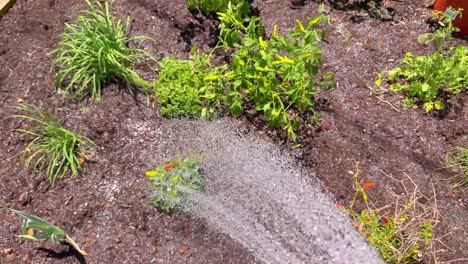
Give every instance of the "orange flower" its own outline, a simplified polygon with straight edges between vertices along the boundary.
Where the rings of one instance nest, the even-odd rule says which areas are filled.
[[[364,182],[363,189],[366,190],[374,186],[374,183],[370,182],[366,182],[365,184]]]
[[[169,171],[168,172],[173,170],[173,167],[171,166],[165,166],[163,167],[165,171]]]
[[[389,219],[386,217],[383,219],[385,224],[388,225],[389,223]]]

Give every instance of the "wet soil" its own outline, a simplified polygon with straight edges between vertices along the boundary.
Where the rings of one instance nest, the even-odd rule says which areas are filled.
[[[86,5],[80,0],[19,0],[0,21],[0,149],[0,202],[45,218],[67,230],[91,255],[82,260],[65,247],[44,242],[26,243],[16,237],[22,221],[4,211],[0,211],[0,263],[169,263],[252,263],[255,259],[234,240],[209,228],[202,221],[183,214],[164,215],[149,204],[151,198],[144,172],[171,158],[179,149],[173,142],[181,142],[183,122],[163,119],[156,108],[146,106],[146,98],[127,94],[122,84],[112,82],[106,86],[101,104],[89,101],[81,104],[64,99],[52,90],[51,51],[60,38],[64,23]],[[449,189],[453,173],[444,168],[444,153],[454,146],[467,145],[468,123],[467,93],[449,99],[449,109],[442,114],[425,114],[421,109],[402,109],[399,105],[400,95],[389,93],[383,95],[386,102],[378,99],[369,88],[378,72],[395,67],[407,50],[417,54],[429,53],[433,48],[416,42],[417,35],[430,30],[426,20],[431,14],[423,0],[409,2],[388,1],[388,8],[394,11],[394,21],[380,21],[359,10],[330,9],[331,25],[324,47],[324,62],[327,69],[335,73],[338,89],[321,93],[320,99],[323,116],[320,130],[304,126],[299,137],[300,148],[290,149],[297,143],[285,142],[263,123],[255,118],[233,118],[231,122],[253,129],[267,139],[283,145],[285,151],[291,152],[311,170],[340,203],[347,204],[354,194],[352,172],[356,162],[360,162],[363,178],[377,184],[368,194],[380,207],[392,202],[385,188],[401,189],[385,175],[400,179],[411,177],[425,195],[431,197],[435,188],[441,219],[435,230],[442,243],[438,245],[440,261],[468,258],[468,196],[465,191]],[[85,168],[82,178],[59,180],[55,188],[50,188],[44,176],[24,168],[24,159],[17,155],[27,144],[14,130],[22,125],[18,120],[11,118],[19,99],[55,112],[67,126],[94,140],[100,147]],[[188,12],[185,1],[120,0],[116,2],[114,11],[119,15],[129,15],[132,19],[131,36],[147,35],[155,41],[138,43],[159,57],[170,55],[186,58],[192,44],[207,48],[214,45],[217,22]],[[268,33],[276,23],[281,32],[294,25],[296,19],[304,20],[315,13],[318,4],[312,1],[258,0],[252,4],[262,17]],[[159,147],[149,153],[146,142],[158,143]],[[155,129],[159,133],[146,133],[144,129]],[[151,124],[143,129],[140,123]],[[397,107],[397,112],[389,103]]]

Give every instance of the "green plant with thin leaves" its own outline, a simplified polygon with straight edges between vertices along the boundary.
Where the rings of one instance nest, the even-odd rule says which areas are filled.
[[[85,146],[92,146],[94,143],[87,138],[76,134],[69,130],[63,127],[60,121],[55,118],[51,114],[31,105],[21,104],[18,108],[25,114],[13,115],[15,117],[30,121],[30,127],[23,129],[18,129],[23,135],[32,137],[32,139],[28,144],[23,152],[24,156],[28,156],[26,160],[26,166],[35,168],[47,174],[50,184],[54,186],[56,179],[61,178],[69,171],[72,176],[76,177],[82,169],[82,163],[88,158],[79,149]]]
[[[114,1],[102,3],[98,1],[91,2],[86,0],[89,10],[85,10],[80,13],[73,23],[65,23],[65,30],[58,45],[54,50],[55,58],[52,63],[57,71],[55,82],[56,89],[65,91],[77,99],[81,100],[87,95],[96,100],[100,100],[102,92],[103,83],[111,78],[118,78],[126,82],[128,87],[139,86],[144,90],[152,88],[153,84],[141,78],[133,69],[138,60],[152,57],[148,52],[142,49],[129,47],[129,43],[138,39],[150,39],[146,37],[128,37],[130,21],[128,18],[125,23],[111,15],[111,6]]]
[[[446,157],[446,166],[455,170],[460,173],[456,176],[460,176],[462,178],[460,181],[453,185],[454,188],[460,187],[468,185],[468,147],[464,147],[461,146],[453,148],[447,152]]]
[[[155,170],[147,171],[146,176],[150,178],[152,184],[155,198],[152,201],[158,208],[167,213],[171,213],[175,210],[183,209],[192,205],[193,201],[190,197],[196,192],[204,192],[204,178],[202,174],[195,158],[191,158],[183,160],[176,158],[158,167]]]
[[[237,17],[241,18],[247,16],[250,11],[250,3],[246,0],[187,0],[188,5],[190,10],[194,11],[195,10],[200,10],[203,14],[208,15],[213,15],[219,12],[226,12],[228,8],[229,2],[233,7],[234,11]]]
[[[232,61],[224,77],[228,80],[227,91],[225,95],[225,100],[231,111],[235,116],[241,114],[244,107],[250,103],[255,104],[255,110],[263,113],[267,121],[274,127],[282,127],[292,139],[296,139],[295,131],[299,128],[302,114],[309,113],[310,121],[317,124],[320,114],[315,109],[315,102],[314,98],[321,88],[327,89],[337,87],[331,73],[321,71],[322,63],[321,59],[322,49],[318,44],[323,40],[325,32],[321,27],[328,25],[329,21],[322,8],[319,8],[317,17],[310,17],[305,25],[297,20],[297,26],[284,35],[277,34],[276,25],[270,39],[265,37],[261,19],[257,17],[251,17],[238,20],[230,4],[226,13],[218,13],[220,21],[220,45],[227,50],[233,50]]]
[[[88,256],[88,253],[80,248],[76,242],[60,228],[50,223],[45,220],[34,215],[29,214],[22,211],[9,208],[1,204],[0,206],[24,218],[24,221],[21,229],[21,233],[20,237],[31,240],[38,240],[49,239],[52,243],[57,244],[65,244],[67,243],[75,248],[78,252],[84,256]]]
[[[222,95],[224,88],[224,82],[223,77],[226,67],[224,66],[215,66],[211,65],[211,55],[206,53],[199,53],[196,47],[191,51],[191,60],[180,60],[174,57],[166,57],[159,62],[160,66],[159,77],[155,84],[155,90],[157,99],[161,107],[161,113],[165,116],[171,118],[184,116],[209,118],[215,115],[215,110],[221,106]]]

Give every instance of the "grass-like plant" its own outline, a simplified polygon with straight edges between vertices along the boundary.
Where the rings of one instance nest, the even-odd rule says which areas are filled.
[[[27,239],[34,240],[38,240],[49,239],[52,243],[57,244],[68,244],[74,247],[78,252],[84,256],[88,256],[88,253],[80,248],[76,242],[60,228],[50,223],[45,220],[34,215],[32,215],[22,211],[9,208],[1,204],[0,206],[24,218],[24,221],[21,229],[21,233],[20,237]]]
[[[158,166],[155,170],[147,171],[146,176],[150,178],[152,183],[155,197],[152,201],[158,208],[167,213],[170,213],[175,210],[184,208],[192,203],[190,196],[195,192],[204,192],[204,178],[197,164],[196,159],[192,158],[183,160],[176,158],[161,166]]]
[[[52,63],[57,71],[55,82],[56,89],[63,90],[77,99],[81,99],[86,95],[90,95],[92,99],[100,100],[102,92],[103,83],[110,78],[116,77],[126,82],[128,86],[135,85],[145,89],[152,87],[152,83],[141,78],[133,69],[138,60],[153,56],[141,49],[129,47],[129,43],[136,39],[149,39],[145,37],[136,37],[132,38],[128,36],[130,20],[125,23],[111,15],[110,7],[112,3],[86,0],[89,10],[85,10],[80,13],[73,23],[65,23],[65,29],[60,42],[53,52],[56,56]]]
[[[446,157],[446,166],[452,168],[457,171],[460,173],[458,175],[462,178],[460,181],[453,185],[453,187],[460,187],[464,186],[468,184],[468,147],[456,147],[447,152]]]
[[[61,178],[68,172],[73,176],[77,176],[82,169],[81,165],[87,158],[79,149],[85,145],[93,145],[92,141],[85,137],[78,135],[63,127],[60,121],[55,118],[51,114],[31,105],[21,104],[18,108],[25,113],[13,116],[30,121],[30,125],[26,128],[17,130],[24,135],[31,136],[32,140],[27,145],[23,153],[27,157],[26,162],[26,166],[30,166],[47,174],[50,184],[54,186],[56,179]]]
[[[211,65],[210,60],[210,55],[205,53],[199,53],[195,47],[191,53],[191,60],[180,60],[174,57],[166,57],[159,62],[160,66],[159,77],[155,84],[157,99],[161,107],[161,113],[165,116],[171,118],[185,116],[194,117],[198,116],[208,118],[213,116],[215,109],[219,107],[222,97],[224,87],[223,76],[226,67],[216,67]]]

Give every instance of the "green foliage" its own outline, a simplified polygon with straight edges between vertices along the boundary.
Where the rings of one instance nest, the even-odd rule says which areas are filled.
[[[49,239],[52,243],[57,244],[62,244],[67,243],[71,245],[81,254],[85,256],[89,254],[80,248],[74,240],[63,231],[63,230],[56,226],[39,217],[17,210],[6,207],[2,205],[6,209],[7,209],[24,218],[24,221],[21,229],[21,233],[20,237],[27,239],[34,240],[38,240]]]
[[[443,97],[449,95],[456,95],[466,90],[468,86],[468,50],[465,46],[461,45],[457,47],[450,49],[446,55],[441,52],[435,52],[426,56],[420,56],[414,57],[409,51],[402,61],[403,66],[392,69],[388,73],[388,80],[391,84],[390,89],[397,92],[403,92],[407,95],[403,102],[404,105],[410,107],[417,103],[422,103],[427,113],[434,109],[439,110],[444,108]]]
[[[158,101],[161,106],[161,113],[167,117],[194,116],[209,117],[213,116],[216,108],[220,106],[221,95],[223,92],[224,86],[222,77],[226,67],[217,67],[211,66],[209,54],[199,53],[194,49],[191,54],[191,60],[179,60],[174,57],[166,57],[159,63],[161,68],[159,74],[159,78],[155,83],[156,93]]]
[[[314,108],[314,96],[318,93],[320,88],[331,88],[336,87],[331,73],[321,73],[322,62],[320,57],[322,52],[319,42],[323,39],[325,32],[319,28],[323,25],[328,25],[328,17],[324,16],[320,9],[317,17],[309,19],[305,26],[297,19],[297,26],[284,35],[277,34],[276,26],[269,40],[265,39],[263,27],[260,18],[255,17],[238,20],[230,5],[226,13],[219,13],[220,23],[220,43],[226,49],[234,48],[231,64],[225,76],[229,81],[225,99],[232,113],[236,115],[241,114],[243,107],[249,102],[255,104],[255,110],[263,112],[268,122],[275,127],[282,127],[294,141],[296,136],[295,131],[300,125],[299,113],[312,112],[312,122],[316,123],[319,113]]]
[[[87,144],[93,144],[90,140],[85,137],[80,136],[63,127],[62,124],[49,113],[42,111],[38,108],[30,105],[23,104],[18,107],[26,114],[13,116],[23,119],[31,121],[30,127],[23,129],[18,129],[23,135],[32,136],[32,140],[28,144],[23,152],[28,157],[26,161],[26,166],[33,166],[34,168],[44,172],[48,175],[49,182],[53,186],[57,178],[62,178],[69,170],[72,176],[77,176],[81,169],[81,164],[86,160],[86,156],[80,153],[80,147]]]
[[[459,182],[453,185],[453,187],[459,187],[464,186],[468,184],[468,147],[456,147],[447,152],[446,159],[446,163],[447,167],[453,168],[459,172],[459,175],[463,178]]]
[[[154,170],[146,172],[146,176],[150,178],[152,182],[155,197],[152,201],[157,207],[167,213],[180,209],[191,204],[190,196],[195,192],[204,192],[204,177],[202,175],[195,159],[193,158],[182,161],[178,158],[172,160],[165,164],[158,167]]]
[[[77,99],[81,99],[86,95],[90,95],[92,99],[100,100],[103,83],[113,76],[125,81],[128,85],[136,85],[145,89],[152,87],[152,83],[143,80],[132,68],[138,60],[147,57],[152,57],[149,53],[141,49],[129,48],[129,42],[147,37],[140,37],[132,38],[128,37],[129,19],[124,23],[111,15],[108,1],[103,4],[99,1],[91,2],[86,0],[90,10],[82,11],[74,22],[65,24],[65,29],[60,42],[53,52],[55,56],[53,63],[57,71],[55,82],[56,89],[63,90],[71,94]]]
[[[459,28],[453,27],[453,17],[454,17],[462,13],[462,9],[452,10],[451,7],[448,11],[444,12],[438,11],[434,11],[433,18],[440,23],[442,27],[441,27],[433,33],[427,33],[423,34],[418,37],[418,41],[422,43],[433,43],[434,47],[438,50],[445,48],[445,43],[447,39],[451,37],[454,32],[459,32]]]
[[[244,17],[248,15],[250,10],[250,6],[248,0],[187,0],[188,5],[190,10],[199,10],[206,15],[213,15],[219,12],[226,12],[230,3],[234,8],[237,17]]]
[[[420,260],[430,246],[433,240],[433,231],[434,221],[428,213],[430,210],[417,202],[419,195],[416,191],[412,194],[398,197],[395,205],[390,206],[396,211],[391,216],[380,213],[380,210],[372,208],[368,203],[368,197],[366,190],[374,186],[374,184],[368,182],[361,186],[358,179],[359,173],[359,164],[357,164],[354,176],[356,193],[350,205],[346,210],[352,217],[356,227],[366,238],[370,245],[377,249],[385,262],[394,264],[407,263],[412,263]],[[359,196],[361,196],[367,208],[358,213],[353,209]],[[398,201],[405,201],[402,204]]]

